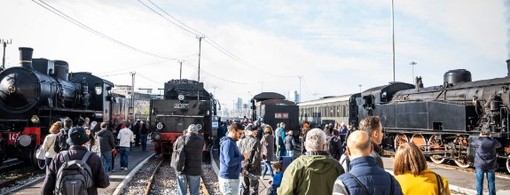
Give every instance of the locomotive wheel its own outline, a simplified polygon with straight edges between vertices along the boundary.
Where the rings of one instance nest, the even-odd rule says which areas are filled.
[[[30,152],[30,156],[29,157],[30,161],[35,168],[37,169],[44,170],[45,168],[45,160],[40,160],[36,158],[36,151],[38,150],[34,150]]]
[[[466,158],[459,158],[455,160],[455,162],[457,165],[458,166],[462,168],[466,168],[470,167],[470,164]]]
[[[506,164],[507,172],[510,173],[510,154],[507,159]]]
[[[432,135],[429,139],[428,143],[429,149],[429,151],[439,151],[443,150],[444,146],[442,139],[440,135]],[[433,163],[440,164],[444,162],[446,158],[442,158],[441,155],[432,155],[431,154],[430,159]]]
[[[395,151],[397,150],[399,146],[403,143],[407,143],[408,141],[407,137],[403,134],[397,134],[396,136],[395,134],[394,145]]]
[[[418,146],[420,149],[424,150],[426,146],[426,141],[424,137],[420,134],[414,134],[411,138],[411,142]]]

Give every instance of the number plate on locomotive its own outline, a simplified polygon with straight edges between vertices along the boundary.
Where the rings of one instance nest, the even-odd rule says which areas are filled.
[[[189,104],[176,103],[178,104],[174,104],[174,108],[178,109],[189,108]]]

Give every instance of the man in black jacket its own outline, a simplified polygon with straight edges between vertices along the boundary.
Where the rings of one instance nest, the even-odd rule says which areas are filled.
[[[91,188],[87,189],[87,193],[90,195],[98,194],[97,188],[105,188],[110,185],[109,177],[105,172],[102,165],[100,157],[94,153],[92,153],[86,162],[89,166],[92,173],[93,183]],[[69,130],[69,137],[66,142],[70,145],[68,152],[70,160],[81,159],[85,154],[89,150],[83,145],[89,140],[88,136],[85,131],[82,127],[75,127]],[[58,153],[53,159],[51,163],[46,172],[46,176],[43,184],[41,189],[41,194],[46,195],[54,194],[56,183],[57,177],[57,173],[59,169],[65,161],[63,153]]]
[[[199,191],[201,172],[202,174],[202,149],[204,145],[204,139],[199,133],[200,130],[198,125],[191,124],[186,131],[186,135],[180,137],[176,140],[174,148],[181,148],[183,144],[183,150],[186,156],[185,163],[185,167],[183,171],[177,173],[178,181],[177,183],[179,194],[186,195],[188,187],[189,187],[191,195],[199,195],[200,191]]]
[[[73,126],[73,122],[72,119],[68,118],[65,118],[64,121],[64,129],[63,127],[59,133],[58,133],[53,147],[55,152],[58,153],[61,151],[67,150],[69,149],[69,145],[67,143],[68,133],[69,129]]]
[[[113,171],[113,167],[112,166],[110,170],[110,166],[112,163],[112,151],[116,146],[114,137],[112,131],[111,131],[107,129],[108,125],[108,123],[103,121],[100,125],[101,130],[95,134],[97,135],[100,148],[101,156],[102,163],[105,171]]]

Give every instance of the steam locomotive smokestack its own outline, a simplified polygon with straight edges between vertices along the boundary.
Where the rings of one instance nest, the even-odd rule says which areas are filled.
[[[20,55],[20,62],[22,66],[28,69],[32,69],[32,58],[33,50],[32,48],[24,47],[19,47]]]
[[[507,76],[510,76],[510,59],[508,59],[507,61],[506,59],[507,67]]]

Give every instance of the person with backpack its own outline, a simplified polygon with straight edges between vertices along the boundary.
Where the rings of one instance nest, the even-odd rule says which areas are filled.
[[[96,154],[88,150],[84,145],[89,139],[85,131],[82,127],[75,127],[69,130],[69,137],[66,141],[70,146],[69,150],[58,153],[53,159],[46,173],[46,176],[41,189],[41,195],[60,194],[84,194],[93,195],[98,194],[97,188],[105,188],[110,185],[108,173],[107,175],[103,168],[100,157]]]
[[[334,181],[333,190],[333,194],[369,194],[392,195],[401,195],[402,193],[401,187],[395,177],[393,176],[378,165],[375,159],[371,155],[373,148],[370,137],[366,131],[354,131],[349,137],[347,141],[347,153],[351,161],[350,164],[350,170],[341,175]]]
[[[185,135],[179,137],[176,141],[174,145],[175,149],[174,152],[179,149],[184,153],[185,159],[180,159],[172,158],[172,161],[177,160],[184,162],[184,170],[176,170],[177,176],[177,183],[178,191],[180,195],[186,195],[189,187],[190,195],[199,195],[200,193],[199,186],[200,188],[200,181],[202,170],[202,149],[204,146],[204,139],[199,133],[200,129],[197,125],[192,124],[188,128]]]
[[[58,134],[57,134],[54,145],[53,144],[54,150],[57,154],[58,153],[61,151],[63,151],[68,150],[69,146],[67,143],[69,129],[73,126],[73,122],[72,119],[68,118],[65,118],[64,121],[64,128],[62,128]]]

